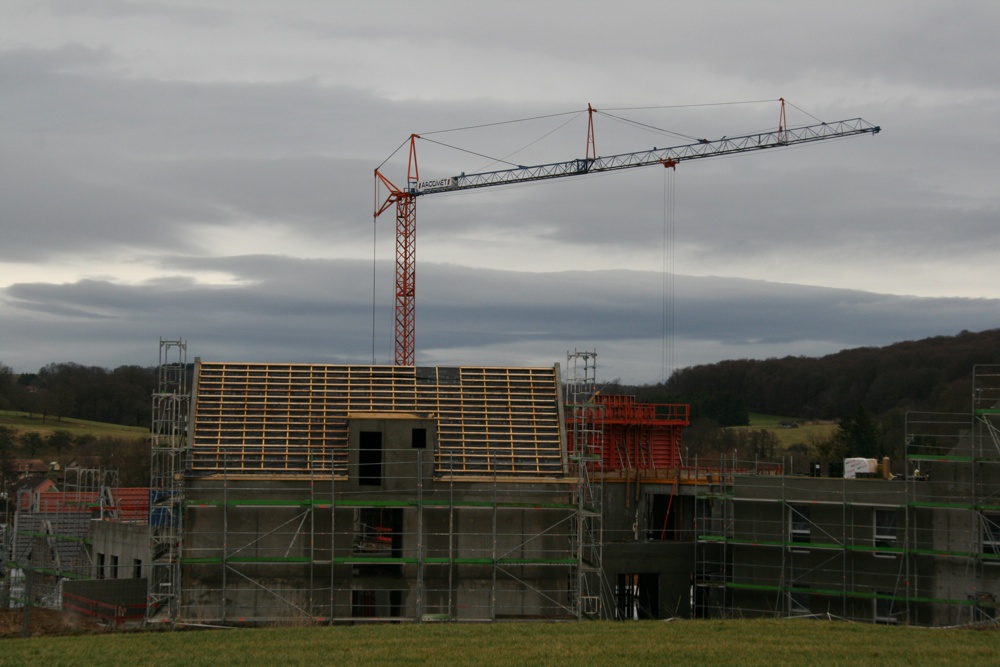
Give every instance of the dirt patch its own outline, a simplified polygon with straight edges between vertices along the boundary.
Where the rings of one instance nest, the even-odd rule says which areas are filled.
[[[95,620],[78,614],[41,608],[31,608],[30,613],[30,621],[29,628],[31,637],[46,636],[52,636],[96,633],[105,631],[104,627]],[[22,636],[23,620],[24,613],[22,609],[0,610],[0,638],[16,638]]]

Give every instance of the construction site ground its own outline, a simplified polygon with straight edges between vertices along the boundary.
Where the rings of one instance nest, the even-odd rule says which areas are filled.
[[[69,635],[99,633],[107,630],[94,619],[71,613],[41,608],[31,608],[29,628],[31,637]],[[0,610],[0,638],[21,638],[24,620],[24,613],[22,609]]]

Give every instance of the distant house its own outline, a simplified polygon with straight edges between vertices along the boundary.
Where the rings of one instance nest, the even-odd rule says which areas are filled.
[[[43,476],[51,471],[51,464],[37,458],[35,459],[15,459],[11,462],[17,479],[23,479],[29,477],[34,477]]]
[[[25,477],[16,482],[13,489],[16,500],[16,508],[19,510],[29,510],[37,512],[42,494],[51,491],[58,491],[55,481],[49,477],[36,475],[36,476]]]

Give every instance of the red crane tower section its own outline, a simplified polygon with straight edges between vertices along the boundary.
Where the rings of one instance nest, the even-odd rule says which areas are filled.
[[[416,200],[418,196],[604,172],[653,165],[672,167],[683,161],[752,152],[763,149],[782,147],[865,134],[876,135],[881,129],[859,118],[788,128],[785,122],[785,101],[781,99],[779,122],[776,130],[740,136],[724,136],[716,140],[702,139],[690,144],[605,156],[596,155],[592,115],[597,111],[588,104],[588,132],[585,157],[561,162],[460,175],[425,181],[420,180],[416,149],[417,133],[410,136],[406,187],[400,188],[377,169],[374,173],[376,184],[375,219],[394,205],[396,209],[395,347],[395,365],[415,366],[415,336]],[[380,186],[389,192],[380,205],[378,194]]]
[[[377,184],[382,183],[390,192],[385,202],[375,211],[375,219],[395,203],[396,210],[395,325],[395,366],[413,366],[415,350],[415,284],[416,200],[419,175],[415,142],[419,135],[413,134],[410,138],[410,148],[407,178],[407,187],[404,191],[397,187],[376,169],[375,174]]]

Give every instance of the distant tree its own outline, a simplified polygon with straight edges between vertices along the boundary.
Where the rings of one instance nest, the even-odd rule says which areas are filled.
[[[35,457],[42,449],[45,445],[45,439],[36,431],[26,431],[20,435],[20,439],[22,450],[26,452],[29,457]]]
[[[765,429],[756,429],[754,430],[746,431],[748,454],[752,455],[754,459],[760,459],[768,461],[772,460],[775,456],[775,452],[779,444],[779,440],[776,434],[772,431]]]
[[[807,439],[808,441],[808,448],[816,453],[820,457],[824,459],[829,459],[834,458],[833,454],[834,446],[834,439],[833,435],[823,436],[816,434],[810,434]]]
[[[720,451],[721,447],[719,442],[723,431],[714,420],[701,418],[692,419],[692,424],[684,433],[684,444],[689,449],[688,453],[692,466],[695,457],[706,457],[709,453]]]
[[[789,455],[799,458],[805,458],[811,453],[811,447],[805,443],[795,443],[788,446],[786,449]]]
[[[838,429],[829,443],[828,458],[845,458],[849,457],[876,458],[881,455],[883,429],[872,417],[864,407],[857,409],[853,414],[839,421]]]
[[[9,494],[10,485],[14,478],[15,473],[15,469],[13,461],[13,454],[17,438],[17,430],[12,427],[4,425],[0,425],[0,492]]]
[[[10,367],[0,362],[0,410],[8,410],[13,409],[14,401],[13,399],[15,386],[13,378],[13,372]]]
[[[149,439],[127,439],[108,437],[89,440],[76,451],[77,456],[96,459],[98,465],[105,470],[118,472],[119,485],[135,487],[148,486],[150,477],[150,460],[151,448]]]
[[[699,407],[705,411],[707,416],[713,418],[722,426],[744,426],[749,425],[749,412],[745,401],[738,393],[727,391],[715,393],[705,398]]]
[[[64,430],[56,430],[48,437],[48,446],[52,448],[57,454],[61,454],[65,450],[69,449],[74,440],[73,434],[71,432]]]
[[[668,398],[664,397],[654,402],[663,402],[689,404],[691,408],[691,419],[699,419],[710,420],[720,427],[741,426],[749,425],[749,412],[744,398],[737,393],[726,391],[681,395]],[[641,398],[638,400],[650,400]]]

